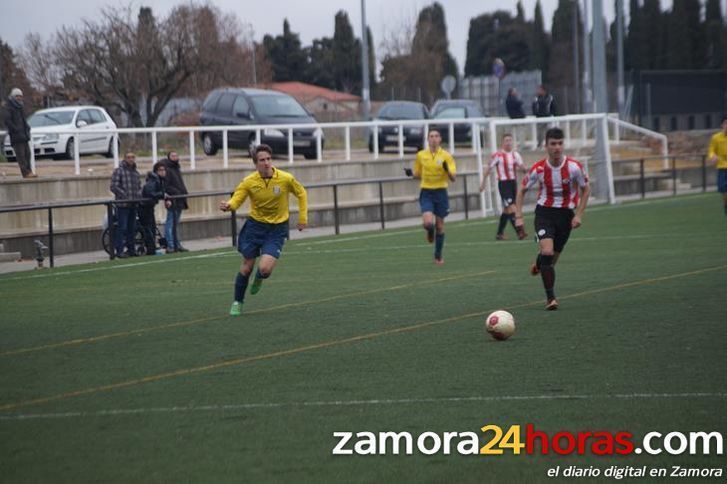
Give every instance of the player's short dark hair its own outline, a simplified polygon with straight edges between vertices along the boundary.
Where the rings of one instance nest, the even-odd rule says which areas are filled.
[[[272,149],[269,145],[265,144],[259,144],[255,149],[253,162],[257,164],[257,157],[259,153],[264,152],[268,153],[272,157],[273,153]]]
[[[546,144],[549,139],[561,140],[564,139],[564,134],[563,130],[557,127],[554,127],[547,130],[545,136]]]
[[[158,161],[153,165],[152,170],[155,173],[157,173],[159,168],[164,167],[166,170],[166,166],[164,162],[162,161]]]
[[[433,132],[435,132],[439,134],[441,138],[441,131],[439,128],[435,127],[430,127],[428,130],[427,136]]]
[[[503,134],[501,139],[505,140],[504,139],[504,138],[509,137],[514,138],[513,134],[508,132],[507,132]]]

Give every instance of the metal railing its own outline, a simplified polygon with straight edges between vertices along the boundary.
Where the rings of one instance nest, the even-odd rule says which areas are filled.
[[[54,240],[55,236],[53,217],[53,210],[57,209],[94,206],[105,206],[111,240],[113,245],[114,237],[113,210],[114,205],[133,203],[137,204],[152,199],[138,199],[116,200],[105,200],[70,202],[64,203],[50,203],[0,207],[0,214],[7,213],[46,210],[48,223],[48,253],[51,267],[55,266]],[[334,230],[336,235],[340,235],[340,213],[342,209],[339,198],[339,187],[345,186],[369,184],[378,184],[379,223],[383,231],[386,227],[385,211],[386,201],[383,188],[384,184],[405,181],[412,181],[413,187],[415,182],[412,178],[402,176],[399,177],[348,180],[333,182],[310,183],[305,185],[306,190],[331,188],[333,196]],[[474,172],[460,172],[456,176],[462,179],[463,192],[450,194],[450,198],[464,196],[464,218],[469,220],[469,192],[467,184],[467,179],[478,174]],[[197,198],[215,196],[222,196],[229,197],[232,193],[228,190],[223,191],[207,191],[167,197],[168,199],[189,198]],[[237,213],[233,211],[230,216],[230,234],[232,246],[236,246],[238,232],[237,227]],[[112,261],[116,257],[115,250],[111,250],[109,257]],[[416,200],[412,196],[412,201]]]
[[[648,192],[662,192],[665,190],[651,190],[647,189],[647,180],[669,180],[670,190],[673,196],[678,194],[678,187],[680,180],[679,174],[680,170],[684,172],[690,169],[696,169],[700,172],[696,180],[696,186],[700,188],[702,192],[706,192],[708,185],[707,156],[704,154],[683,154],[681,155],[662,156],[650,156],[635,158],[613,160],[614,165],[622,165],[627,164],[638,165],[638,174],[637,178],[638,182],[640,198],[645,199]],[[662,167],[658,169],[647,171],[646,163],[650,161],[658,161]],[[679,161],[684,162],[688,165],[692,164],[697,166],[678,167]],[[634,175],[617,175],[616,179],[624,179],[624,177]],[[695,182],[690,184],[695,187]],[[697,163],[689,163],[690,160]]]
[[[302,124],[153,127],[140,128],[92,129],[92,126],[66,131],[54,131],[53,134],[73,136],[74,142],[74,170],[76,175],[80,175],[80,164],[81,136],[95,134],[113,137],[112,149],[114,167],[119,165],[119,135],[145,134],[151,136],[152,162],[158,161],[158,135],[168,133],[187,133],[191,169],[196,170],[196,135],[203,133],[221,133],[222,143],[222,167],[229,168],[229,134],[240,132],[254,133],[255,143],[260,143],[263,131],[278,131],[283,137],[287,137],[287,155],[289,164],[294,162],[294,129],[314,130],[316,159],[322,161],[324,130],[342,130],[344,135],[344,158],[350,162],[352,153],[351,129],[366,129],[366,138],[372,137],[373,160],[378,160],[381,151],[378,134],[383,127],[396,127],[398,157],[404,158],[404,127],[422,127],[422,146],[427,147],[427,130],[433,125],[446,128],[447,150],[456,155],[458,147],[455,138],[456,126],[465,125],[469,127],[468,144],[472,154],[480,155],[487,136],[491,147],[496,146],[497,140],[493,136],[497,126],[512,125],[530,126],[530,139],[525,135],[522,141],[537,144],[537,126],[542,124],[563,126],[566,145],[573,143],[586,144],[598,136],[598,129],[588,128],[588,121],[603,120],[614,125],[614,140],[619,142],[621,130],[630,130],[659,139],[663,142],[663,153],[666,157],[666,136],[620,120],[608,113],[595,114],[581,114],[542,118],[530,117],[513,120],[506,118],[480,118],[401,120],[388,121],[384,120]],[[35,173],[35,139],[46,133],[41,129],[33,129],[30,143],[31,167]],[[609,139],[608,128],[604,135]],[[574,136],[579,130],[579,137]]]

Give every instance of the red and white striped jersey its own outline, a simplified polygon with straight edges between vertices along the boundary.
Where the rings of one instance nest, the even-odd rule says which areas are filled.
[[[521,156],[517,151],[507,152],[503,150],[494,153],[491,158],[490,167],[496,169],[498,178],[499,181],[516,180],[516,168],[519,166],[523,166],[523,161]]]
[[[522,182],[522,187],[528,189],[539,183],[539,191],[537,204],[546,207],[568,208],[575,209],[579,201],[579,188],[584,188],[588,183],[588,177],[581,163],[570,157],[566,157],[560,166],[554,167],[544,158],[533,165]]]

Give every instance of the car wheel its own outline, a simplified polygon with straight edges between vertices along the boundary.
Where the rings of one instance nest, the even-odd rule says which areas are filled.
[[[368,145],[368,149],[370,153],[373,153],[374,151],[373,140],[373,136],[369,136]]]
[[[111,137],[108,144],[108,150],[103,155],[107,158],[113,158],[114,156],[114,150],[113,145],[114,139],[115,138]]]
[[[74,159],[75,157],[74,138],[70,137],[67,142],[65,152],[65,158],[68,159]]]
[[[218,148],[214,142],[211,135],[209,133],[205,133],[202,138],[203,146],[203,150],[205,154],[211,156],[217,154]]]
[[[315,151],[309,151],[303,153],[305,159],[316,159],[317,157],[317,152]]]
[[[250,136],[248,140],[248,152],[250,156],[254,161],[255,158],[255,151],[257,147],[257,145],[255,135],[250,135]]]

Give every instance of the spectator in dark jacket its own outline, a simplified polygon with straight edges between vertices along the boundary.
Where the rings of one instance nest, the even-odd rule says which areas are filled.
[[[134,244],[134,240],[136,232],[136,225],[137,209],[135,203],[124,203],[116,205],[117,225],[115,232],[114,242],[117,257],[124,258],[137,255]],[[140,176],[136,168],[134,152],[127,152],[118,168],[113,171],[110,189],[115,195],[116,200],[141,199],[141,185]],[[124,252],[124,245],[126,245],[127,252]]]
[[[508,116],[512,119],[520,119],[525,118],[524,108],[523,107],[524,103],[518,94],[516,89],[513,87],[508,90],[508,94],[505,102]]]
[[[543,85],[539,85],[536,92],[536,96],[533,102],[532,107],[533,115],[537,117],[547,117],[556,116],[556,106],[554,98],[545,88]],[[538,147],[543,143],[545,133],[548,128],[548,123],[539,123],[537,131],[538,139]]]
[[[5,123],[15,155],[23,177],[26,178],[34,178],[37,176],[31,171],[30,158],[30,149],[29,145],[30,137],[30,127],[27,122],[23,106],[23,92],[18,88],[13,88],[10,93],[5,119]]]
[[[187,199],[183,197],[172,199],[170,208],[168,208],[165,226],[165,236],[167,244],[167,252],[185,252],[188,250],[182,246],[178,236],[178,227],[182,211],[188,209]],[[166,159],[162,161],[166,169],[166,192],[171,196],[186,195],[188,192],[181,173],[178,153],[173,151],[168,153]]]
[[[156,255],[156,242],[155,240],[156,230],[155,207],[159,200],[165,199],[166,195],[165,183],[166,173],[166,167],[161,161],[154,164],[152,171],[147,174],[146,182],[142,190],[142,197],[146,200],[140,204],[139,213],[139,222],[142,228],[147,255]],[[165,200],[165,205],[167,208],[171,206],[171,200]]]

